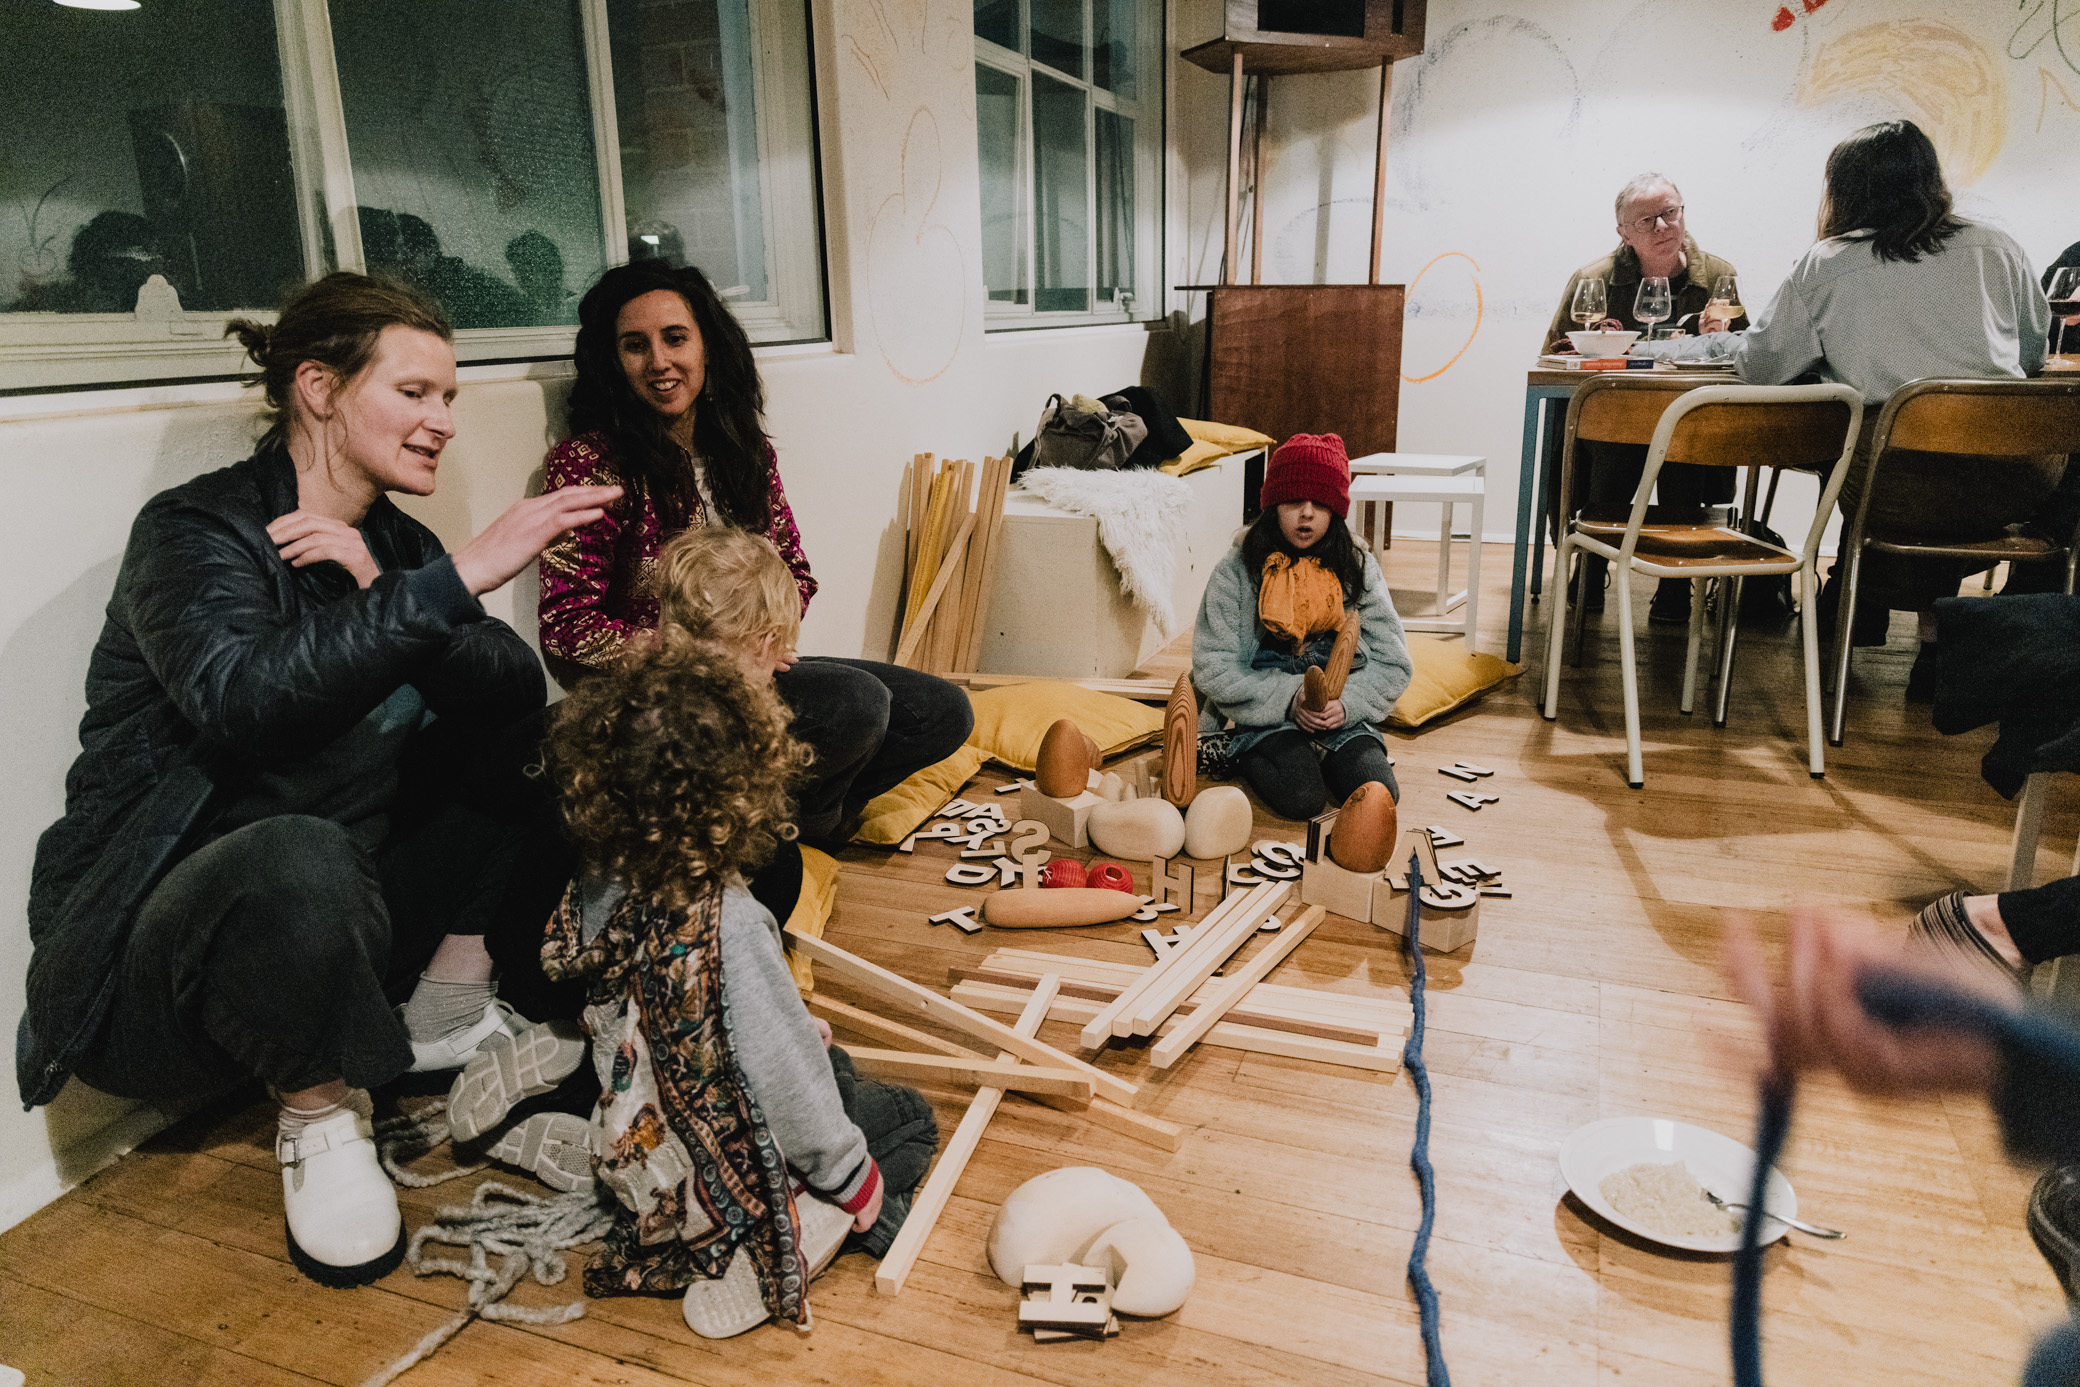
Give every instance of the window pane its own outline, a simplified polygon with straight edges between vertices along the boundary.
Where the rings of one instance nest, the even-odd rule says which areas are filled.
[[[1019,35],[1019,0],[974,0],[975,32],[977,36],[1015,52],[1020,50]]]
[[[575,323],[577,298],[604,267],[605,253],[586,64],[576,3],[507,4],[500,0],[353,0],[330,9],[366,263],[420,285],[443,304],[457,328],[516,327]]]
[[[1136,98],[1137,14],[1137,0],[1095,0],[1093,70],[1096,85],[1129,100]]]
[[[1084,15],[1085,0],[1030,0],[1031,40],[1029,55],[1031,59],[1078,78],[1085,78]]]
[[[1036,235],[1036,307],[1042,311],[1084,311],[1090,308],[1086,126],[1087,92],[1037,73],[1033,74],[1034,208]]]
[[[654,257],[698,266],[726,297],[742,302],[765,302],[775,296],[767,240],[773,192],[766,179],[812,175],[804,158],[797,170],[761,158],[761,100],[800,100],[805,128],[807,92],[760,92],[754,81],[755,43],[747,0],[609,0],[617,111],[631,259]]]
[[[273,309],[306,274],[270,0],[159,0],[135,12],[94,12],[41,4],[8,5],[0,48],[0,306],[15,312],[130,313],[149,274],[165,275],[187,310]]]
[[[1135,219],[1134,208],[1134,121],[1103,109],[1095,111],[1095,139],[1097,219],[1097,297],[1102,304],[1114,303],[1117,291],[1133,292]]]
[[[976,70],[983,264],[987,296],[991,301],[1025,304],[1025,230],[1019,212],[1020,190],[1019,167],[1020,85],[1017,77],[978,63]]]

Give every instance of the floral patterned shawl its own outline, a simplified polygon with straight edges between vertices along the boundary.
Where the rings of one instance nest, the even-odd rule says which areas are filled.
[[[724,1274],[739,1247],[750,1251],[765,1306],[781,1323],[808,1323],[807,1284],[784,1159],[732,1057],[723,1009],[720,934],[721,883],[715,882],[691,911],[669,911],[633,894],[621,898],[592,942],[584,942],[575,882],[566,892],[547,930],[542,956],[545,974],[588,982],[586,1021],[603,1090],[595,1115],[597,1172],[623,1203],[623,1213],[584,1275],[591,1296],[677,1290]]]

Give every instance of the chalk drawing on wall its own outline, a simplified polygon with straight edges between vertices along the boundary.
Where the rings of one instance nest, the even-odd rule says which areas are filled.
[[[2052,99],[2053,90],[2057,92],[2059,101],[2073,114],[2080,114],[2080,104],[2067,89],[2063,81],[2048,68],[2040,67],[2040,107],[2035,129],[2040,134]]]
[[[882,101],[849,106],[845,119],[881,126],[871,138],[893,150],[898,121],[903,122],[897,165],[861,173],[860,207],[869,208],[864,273],[872,335],[885,365],[899,380],[916,385],[938,379],[958,357],[969,314],[969,268],[962,242],[940,217],[946,172],[939,106],[968,84],[973,42],[967,14],[913,0],[851,0],[840,7],[840,38],[844,51]],[[950,112],[947,120],[957,129],[963,122]]]
[[[1463,260],[1470,268],[1469,279],[1473,293],[1472,323],[1464,340],[1443,364],[1425,374],[1418,375],[1402,374],[1402,381],[1409,383],[1423,383],[1442,375],[1462,358],[1479,333],[1483,315],[1483,296],[1478,263],[1464,253],[1452,251],[1439,254],[1426,263],[1408,283],[1406,293],[1410,312],[1422,314],[1416,296],[1419,285],[1431,268],[1448,259]]]
[[[902,146],[900,189],[887,197],[876,211],[868,235],[868,290],[877,344],[890,371],[909,384],[933,381],[951,365],[958,351],[967,313],[967,270],[961,246],[951,230],[933,219],[943,180],[942,151],[937,118],[922,105],[913,112]]]
[[[1999,153],[2006,135],[2007,95],[2005,80],[1992,55],[1972,37],[1944,22],[1928,19],[1903,19],[1867,25],[1832,38],[1814,54],[1800,78],[1796,104],[1809,110],[1848,98],[1873,98],[1904,109],[1935,143],[1951,186],[1971,185],[1986,173]]]
[[[2052,54],[2038,54],[2046,43],[2070,71],[2080,75],[2080,4],[2073,0],[2021,0],[2017,7],[2025,12],[2010,39],[2007,56],[2018,61],[2036,55],[2048,59]]]
[[[1525,81],[1552,80],[1564,86],[1566,108],[1565,118],[1547,125],[1548,149],[1569,145],[1577,134],[1585,105],[1580,73],[1551,32],[1529,20],[1511,15],[1497,15],[1458,25],[1431,43],[1422,56],[1397,65],[1390,166],[1405,196],[1394,201],[1405,211],[1431,211],[1435,185],[1453,186],[1455,169],[1431,169],[1425,160],[1393,157],[1392,151],[1403,148],[1411,136],[1420,135],[1423,118],[1441,101],[1488,106],[1495,98],[1482,69],[1499,61],[1492,50],[1501,46],[1522,71],[1536,67],[1536,76]]]

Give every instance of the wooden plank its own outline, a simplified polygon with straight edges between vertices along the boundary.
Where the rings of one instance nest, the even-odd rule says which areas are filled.
[[[858,1047],[848,1051],[856,1066],[890,1077],[925,1082],[940,1081],[1027,1092],[1047,1093],[1085,1100],[1092,1096],[1090,1079],[1065,1069],[1019,1064],[1016,1060],[996,1061]]]
[[[1318,927],[1327,914],[1322,906],[1313,906],[1282,929],[1230,978],[1224,980],[1216,996],[1195,1006],[1187,1020],[1153,1048],[1151,1059],[1156,1068],[1169,1068],[1179,1056],[1229,1013],[1255,983],[1262,980]]]
[[[1382,1027],[1362,1028],[1300,1018],[1273,1011],[1259,1010],[1241,1004],[1226,1013],[1238,1021],[1274,1029],[1361,1044],[1371,1043],[1381,1032]],[[1000,970],[953,968],[948,970],[950,982],[972,981],[1028,989],[1033,979],[1024,975]],[[1113,1000],[1124,989],[1120,984],[1109,983],[1063,982],[1061,990],[1064,996],[1104,1003]],[[1183,1006],[1197,1009],[1223,985],[1225,980],[1215,980],[1204,985]]]
[[[1160,976],[1150,984],[1131,1011],[1131,1034],[1149,1035],[1255,933],[1267,913],[1275,909],[1293,889],[1294,882],[1276,882],[1253,888],[1233,915],[1214,928],[1199,927],[1181,957],[1159,964]]]
[[[912,668],[936,607],[952,579],[958,557],[974,524],[974,517],[970,513],[963,520],[915,617],[906,631],[894,662],[900,666]]]
[[[1045,1095],[1025,1094],[1032,1101],[1070,1112],[1096,1125],[1155,1146],[1167,1152],[1176,1152],[1182,1145],[1186,1127],[1124,1107],[1095,1095],[1087,1106],[1077,1106],[1070,1099]]]
[[[1017,1057],[1042,1066],[1065,1068],[1089,1076],[1095,1092],[1128,1107],[1134,1103],[1137,1087],[1033,1038],[1020,1036],[1010,1028],[922,986],[860,958],[824,940],[789,930],[797,949],[856,986],[919,1011],[934,1020],[974,1036],[992,1041]]]
[[[1245,897],[1232,896],[1218,906],[1195,927],[1193,943],[1151,966],[1082,1028],[1079,1039],[1085,1047],[1094,1049],[1107,1044],[1112,1036],[1130,1034],[1131,1009],[1162,974],[1208,937],[1217,924],[1226,920],[1242,907]]]
[[[1404,1026],[1409,1016],[1409,1004],[1396,997],[1378,997],[1260,982],[1245,1001],[1248,1006],[1296,1017],[1369,1028],[1378,1024]],[[1126,985],[1145,972],[1148,965],[1110,963],[1039,951],[1000,947],[982,960],[983,968],[1021,975],[1022,985],[1052,970],[1080,983]]]
[[[979,658],[980,649],[987,630],[988,613],[994,590],[994,578],[1000,550],[1005,505],[1013,459],[1008,455],[991,460],[984,476],[988,507],[986,523],[977,528],[980,560],[977,570],[976,595],[963,643],[958,647],[958,668],[971,669]]]
[[[902,1226],[876,1270],[875,1287],[878,1293],[898,1295],[1004,1094],[1001,1088],[983,1087],[978,1092],[914,1200]],[[1058,979],[1043,979],[1008,1034],[1030,1041],[1057,995]]]
[[[900,1046],[924,1049],[955,1058],[979,1060],[984,1056],[933,1035],[882,1017],[818,993],[812,993],[804,999],[809,1009],[857,1033]]]
[[[1383,1072],[1397,1071],[1406,1032],[1399,1028],[1380,1032],[1375,1043],[1346,1043],[1269,1030],[1226,1020],[1216,1023],[1200,1041],[1200,1046],[1303,1059]],[[1031,995],[1027,990],[980,983],[963,983],[954,990],[958,1000],[979,1010],[1017,1015]],[[1049,1020],[1072,1023],[1085,1021],[1096,1014],[1100,1004],[1083,999],[1059,997],[1050,1008]],[[1183,1020],[1174,1016],[1157,1031],[1158,1039],[1168,1036]]]

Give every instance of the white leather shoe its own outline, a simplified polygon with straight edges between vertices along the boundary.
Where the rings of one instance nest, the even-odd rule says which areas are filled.
[[[295,1265],[313,1280],[332,1287],[352,1287],[375,1281],[397,1267],[404,1256],[405,1239],[394,1187],[378,1161],[369,1119],[349,1108],[288,1133],[277,1133],[277,1157],[281,1161],[288,1250]]]
[[[482,1016],[471,1026],[432,1042],[411,1041],[413,1060],[409,1073],[421,1073],[462,1068],[475,1055],[480,1045],[494,1034],[518,1035],[531,1024],[515,1014],[511,1008],[494,997],[487,1005]]]

